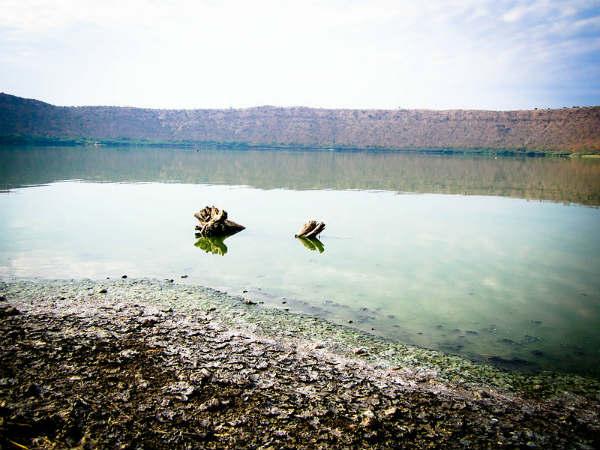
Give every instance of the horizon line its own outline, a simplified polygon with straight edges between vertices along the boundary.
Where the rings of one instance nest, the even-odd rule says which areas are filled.
[[[429,108],[406,108],[400,106],[396,108],[349,107],[322,107],[299,105],[289,105],[285,106],[271,105],[267,104],[243,107],[205,107],[183,108],[171,107],[167,108],[159,107],[152,107],[128,105],[91,104],[73,105],[62,105],[53,103],[35,98],[31,98],[0,91],[0,95],[3,95],[40,103],[59,108],[113,108],[134,109],[164,111],[196,111],[200,110],[211,111],[247,110],[258,109],[297,109],[333,111],[416,111],[443,112],[462,112],[466,111],[483,112],[514,112],[537,111],[558,111],[572,109],[591,109],[600,108],[600,105],[578,105],[558,107],[553,108],[549,107],[537,107],[525,109],[492,109],[470,108],[445,108],[441,109]]]

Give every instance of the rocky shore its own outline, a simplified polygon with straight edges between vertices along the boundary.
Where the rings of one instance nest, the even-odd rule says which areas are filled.
[[[215,290],[165,281],[120,279],[103,281],[6,281],[0,287],[0,449],[25,448],[380,448],[600,448],[600,388],[596,381],[567,375],[541,374],[534,376],[510,373],[434,352],[391,343],[316,319],[261,307],[249,298],[231,297]]]

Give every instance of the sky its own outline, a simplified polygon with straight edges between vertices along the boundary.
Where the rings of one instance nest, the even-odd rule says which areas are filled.
[[[0,91],[59,105],[111,105],[162,108],[234,108],[264,105],[357,108],[495,109],[499,110],[600,105],[600,0],[395,0],[267,1],[190,0],[0,0]]]

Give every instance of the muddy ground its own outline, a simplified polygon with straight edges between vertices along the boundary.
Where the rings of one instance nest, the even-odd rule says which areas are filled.
[[[317,320],[267,312],[255,313],[260,307],[247,299],[237,299],[206,289],[148,280],[119,280],[102,282],[82,281],[16,281],[0,283],[0,449],[27,448],[374,448],[600,448],[600,398],[593,382],[586,383],[586,390],[548,389],[549,378],[537,378],[534,385],[540,396],[471,375],[477,371],[467,362],[447,372],[433,364],[429,355],[423,362],[398,347],[382,350],[385,345],[352,347],[323,336],[322,330],[330,328]],[[393,364],[385,364],[372,356],[375,351],[400,354]],[[464,372],[465,376],[454,381],[446,374]],[[486,368],[496,381],[504,375]],[[289,324],[304,322],[301,329]]]

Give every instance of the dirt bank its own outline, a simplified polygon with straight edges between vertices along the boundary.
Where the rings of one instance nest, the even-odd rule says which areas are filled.
[[[17,281],[0,284],[0,448],[334,448],[338,447],[413,448],[600,448],[600,399],[592,381],[580,393],[576,387],[569,392],[536,385],[534,390],[545,394],[534,398],[525,391],[508,387],[510,377],[488,368],[482,369],[498,381],[488,384],[471,363],[440,357],[451,369],[444,371],[431,352],[411,353],[402,347],[370,342],[318,320],[274,311],[263,311],[249,299],[232,298],[209,289],[148,280],[99,281]]]

